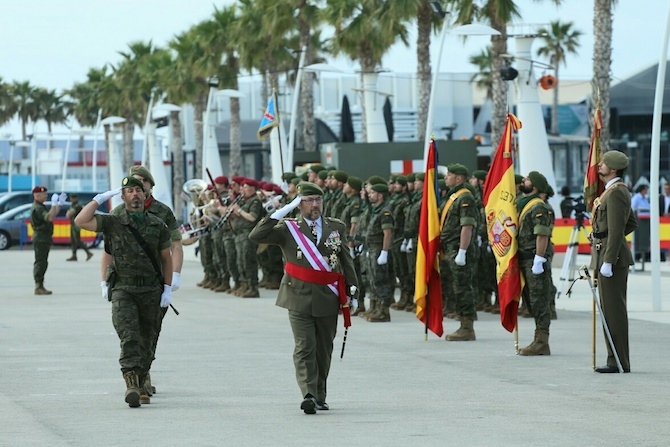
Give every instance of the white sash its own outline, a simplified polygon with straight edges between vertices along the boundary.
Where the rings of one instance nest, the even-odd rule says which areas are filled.
[[[285,223],[298,246],[313,269],[330,272],[331,270],[330,266],[323,258],[312,240],[306,237],[304,233],[300,231],[298,223],[292,220],[285,221]],[[336,282],[327,285],[334,294],[339,297],[339,294]]]

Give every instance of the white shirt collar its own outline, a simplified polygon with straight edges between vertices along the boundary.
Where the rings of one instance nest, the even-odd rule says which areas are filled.
[[[615,177],[607,182],[605,186],[605,189],[607,189],[614,183],[619,180],[621,180],[621,177]]]

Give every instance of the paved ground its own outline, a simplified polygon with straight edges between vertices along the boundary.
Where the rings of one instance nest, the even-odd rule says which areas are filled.
[[[390,324],[371,324],[356,318],[349,332],[344,360],[334,360],[329,383],[329,410],[307,417],[299,409],[301,397],[295,382],[291,358],[292,339],[285,309],[274,307],[274,292],[263,290],[260,299],[243,299],[194,287],[202,275],[192,248],[187,248],[182,287],[173,297],[181,316],[168,315],[152,373],[158,392],[150,404],[131,410],[123,401],[124,384],[118,368],[118,339],[112,328],[109,305],[99,294],[99,249],[91,262],[63,262],[70,252],[61,248],[52,251],[46,285],[55,292],[52,296],[34,296],[31,276],[33,255],[31,248],[0,253],[0,446],[291,446],[295,445],[398,446],[668,446],[670,399],[668,351],[670,312],[651,312],[651,285],[648,271],[630,274],[629,287],[632,374],[599,375],[592,372],[590,290],[584,280],[577,283],[572,296],[558,301],[559,319],[551,325],[551,356],[535,358],[515,356],[513,338],[501,326],[497,316],[482,313],[476,323],[477,342],[448,343],[433,336],[424,342],[423,327],[412,314],[395,311]],[[520,319],[520,344],[525,346],[533,336],[533,320]],[[597,335],[598,365],[605,362],[605,344],[599,330]],[[554,261],[555,281],[560,277],[561,260]],[[458,324],[448,319],[445,330],[453,331]],[[339,353],[343,332],[338,333],[335,350]],[[670,300],[664,296],[664,309],[670,309]],[[662,278],[666,291],[670,276]]]

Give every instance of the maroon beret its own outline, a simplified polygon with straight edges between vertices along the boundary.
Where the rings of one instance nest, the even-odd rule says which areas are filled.
[[[273,191],[275,186],[274,184],[269,182],[265,182],[262,186],[262,188],[264,191],[271,192]]]
[[[283,191],[280,186],[276,185],[273,185],[273,187],[272,191],[276,194],[278,195],[282,195],[283,193]]]
[[[246,178],[243,176],[233,176],[232,179],[233,182],[241,185],[243,181]]]
[[[214,182],[215,184],[228,185],[228,178],[225,176],[217,176],[214,180]]]
[[[36,186],[32,189],[32,193],[47,192],[47,188],[44,186]]]
[[[242,181],[241,185],[248,185],[257,188],[258,186],[258,182],[255,180],[250,178],[246,178]]]

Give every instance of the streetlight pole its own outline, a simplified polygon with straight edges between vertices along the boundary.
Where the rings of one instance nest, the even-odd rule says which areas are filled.
[[[215,94],[218,88],[219,82],[218,78],[213,76],[207,79],[210,87],[204,120],[203,131],[202,170],[204,171],[208,167],[213,177],[221,176],[223,173],[218,147],[210,120],[212,104],[215,99]]]
[[[102,108],[99,108],[95,127],[94,132],[93,150],[92,159],[92,191],[97,193],[97,151],[98,135],[101,122]]]
[[[426,124],[426,132],[425,136],[423,162],[425,166],[428,154],[428,149],[433,129],[433,121],[434,111],[437,93],[437,87],[444,44],[447,34],[466,36],[476,36],[474,35],[485,36],[500,35],[500,32],[489,26],[480,24],[469,24],[459,26],[450,31],[447,21],[449,14],[444,12],[439,6],[439,2],[431,2],[434,12],[443,19],[443,26],[440,39],[439,51],[437,57],[435,69],[432,82]]]

